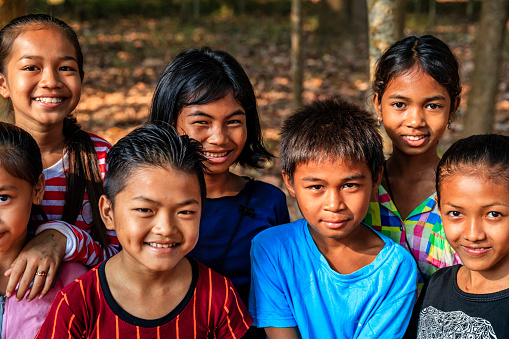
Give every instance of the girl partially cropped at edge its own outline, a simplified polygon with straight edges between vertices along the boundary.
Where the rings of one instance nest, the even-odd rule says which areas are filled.
[[[239,176],[231,172],[230,168],[236,164],[257,168],[262,167],[264,161],[269,160],[272,156],[263,146],[254,90],[242,66],[230,55],[223,51],[213,51],[207,48],[184,50],[169,64],[161,76],[155,90],[149,121],[169,123],[182,134],[186,134],[202,143],[203,148],[202,153],[207,159],[205,175],[207,197],[201,219],[199,240],[195,248],[189,255],[232,280],[235,287],[244,303],[248,303],[250,280],[250,251],[252,238],[266,228],[290,221],[284,193],[278,188],[263,182]],[[262,330],[261,336],[265,337]]]
[[[432,230],[441,228],[441,220],[435,200],[436,192],[434,182],[435,169],[440,159],[437,153],[438,143],[446,128],[450,128],[455,113],[459,105],[461,89],[458,62],[452,51],[444,42],[430,35],[420,37],[410,36],[395,43],[386,51],[378,61],[373,85],[374,95],[372,100],[379,122],[384,124],[385,129],[393,145],[393,152],[384,165],[384,171],[381,185],[372,200],[366,219],[373,228],[408,249],[418,264],[420,287],[438,268],[452,265],[460,261],[448,244],[437,248]]]
[[[44,190],[44,180],[43,169],[40,152],[36,142],[27,132],[16,126],[6,123],[0,123],[0,233],[0,270],[5,270],[9,268],[27,242],[33,235],[35,226],[32,216],[40,212],[40,204],[43,198]],[[43,322],[58,291],[66,285],[86,272],[86,267],[78,263],[64,263],[56,279],[55,285],[43,298],[34,300],[30,303],[24,302],[17,302],[12,298],[6,298],[5,295],[8,281],[8,277],[0,276],[0,338],[7,339],[11,338],[24,339],[34,338]],[[40,271],[37,271],[34,280],[45,280]]]
[[[507,318],[509,309],[509,136],[493,135],[472,136],[455,142],[445,153],[438,166],[436,177],[437,202],[443,222],[443,230],[449,243],[457,252],[464,264],[441,269],[434,274],[424,288],[415,307],[405,338],[509,338],[509,325]]]
[[[114,233],[106,231],[98,210],[98,200],[103,191],[102,181],[106,172],[105,161],[106,155],[111,146],[105,140],[81,130],[72,114],[80,99],[82,82],[84,77],[83,57],[76,33],[63,21],[44,14],[21,16],[13,20],[0,31],[0,95],[10,100],[16,126],[23,128],[33,136],[40,148],[43,162],[46,188],[42,207],[50,222],[44,222],[42,216],[38,217],[40,225],[37,229],[37,235],[24,248],[7,274],[11,276],[7,289],[7,296],[13,294],[18,281],[19,286],[16,296],[18,300],[22,298],[33,280],[33,285],[26,300],[31,300],[41,292],[41,296],[48,292],[62,260],[79,261],[90,267],[118,252],[118,242]],[[35,271],[43,273],[34,279]]]

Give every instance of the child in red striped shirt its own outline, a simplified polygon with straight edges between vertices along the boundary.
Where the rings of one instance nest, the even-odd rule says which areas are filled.
[[[241,338],[248,330],[253,321],[234,288],[231,281],[187,256],[197,243],[201,212],[206,191],[199,143],[185,136],[179,136],[175,129],[169,126],[148,125],[135,130],[116,144],[108,154],[109,169],[105,182],[105,193],[99,203],[102,217],[107,228],[116,232],[123,249],[117,254],[63,289],[56,298],[37,338],[233,338]]]

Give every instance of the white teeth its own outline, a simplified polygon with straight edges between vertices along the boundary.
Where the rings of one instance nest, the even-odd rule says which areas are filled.
[[[421,139],[425,137],[423,136],[411,136],[409,135],[405,137],[408,139],[414,141],[420,140]]]
[[[228,152],[220,153],[215,153],[203,152],[203,153],[206,157],[210,157],[215,158],[226,156]]]
[[[64,100],[62,98],[58,98],[42,97],[38,97],[34,100],[37,101],[47,103],[60,103]]]
[[[167,244],[163,244],[155,243],[152,242],[147,244],[150,246],[160,248],[170,248],[176,246],[176,243]]]

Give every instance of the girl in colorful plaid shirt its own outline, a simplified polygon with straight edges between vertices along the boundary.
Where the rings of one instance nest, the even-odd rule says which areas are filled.
[[[393,144],[393,152],[384,165],[384,175],[379,189],[372,198],[366,221],[374,228],[409,250],[418,264],[420,286],[439,268],[460,262],[453,249],[441,240],[433,230],[440,233],[441,221],[435,200],[434,173],[440,159],[437,153],[438,142],[446,128],[451,128],[451,122],[459,105],[461,89],[458,62],[448,45],[433,36],[427,35],[420,37],[410,36],[397,42],[388,49],[378,61],[373,86],[374,94],[372,101],[376,111],[379,123],[383,122],[386,131]]]

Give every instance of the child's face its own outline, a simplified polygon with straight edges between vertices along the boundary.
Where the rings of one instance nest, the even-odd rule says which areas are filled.
[[[41,125],[46,126],[61,122],[66,116],[72,112],[79,102],[81,91],[81,79],[79,73],[76,52],[74,46],[61,32],[54,28],[44,28],[46,29],[33,30],[29,29],[17,37],[13,43],[12,50],[6,69],[6,74],[0,75],[0,94],[6,98],[11,98],[15,114],[16,124],[30,128]]]
[[[114,207],[105,196],[101,197],[99,205],[102,217],[107,229],[116,231],[118,239],[123,248],[121,254],[130,268],[138,269],[142,267],[151,271],[168,271],[175,267],[181,259],[191,251],[197,243],[201,212],[201,196],[199,183],[196,175],[186,173],[169,167],[145,166],[137,168],[127,179],[128,185],[116,195]]]
[[[377,190],[379,184],[373,182],[371,172],[365,163],[338,160],[334,161],[329,159],[325,161],[311,161],[297,165],[293,178],[293,185],[286,171],[282,173],[287,188],[291,196],[296,198],[301,212],[310,226],[309,230],[315,241],[326,242],[330,239],[346,243],[349,236],[353,234],[364,218],[367,212],[371,195]]]
[[[231,93],[221,99],[206,104],[184,107],[177,120],[177,129],[179,133],[186,134],[202,143],[203,147],[203,155],[207,158],[208,162],[206,165],[212,174],[220,174],[229,171],[230,166],[234,163],[242,151],[246,142],[247,138],[246,113],[242,106],[237,102]]]
[[[373,104],[376,110],[378,118],[382,120],[386,131],[393,143],[393,147],[408,155],[418,155],[430,151],[436,153],[436,147],[447,126],[449,119],[453,118],[454,112],[451,112],[451,99],[446,89],[442,86],[429,75],[418,68],[413,68],[412,70],[391,80],[382,96],[381,103],[377,95],[373,95]]]
[[[42,197],[44,193],[44,178],[42,174],[38,184],[34,187],[28,182],[19,178],[10,175],[4,167],[0,165],[0,253],[8,252],[19,253],[25,242],[27,234],[27,226],[31,215],[32,204],[38,204],[42,201]]]
[[[451,176],[445,177],[440,186],[440,212],[445,233],[448,241],[461,258],[463,263],[468,269],[476,271],[484,271],[502,269],[509,273],[509,190],[505,184],[489,180],[482,176],[453,174]]]

